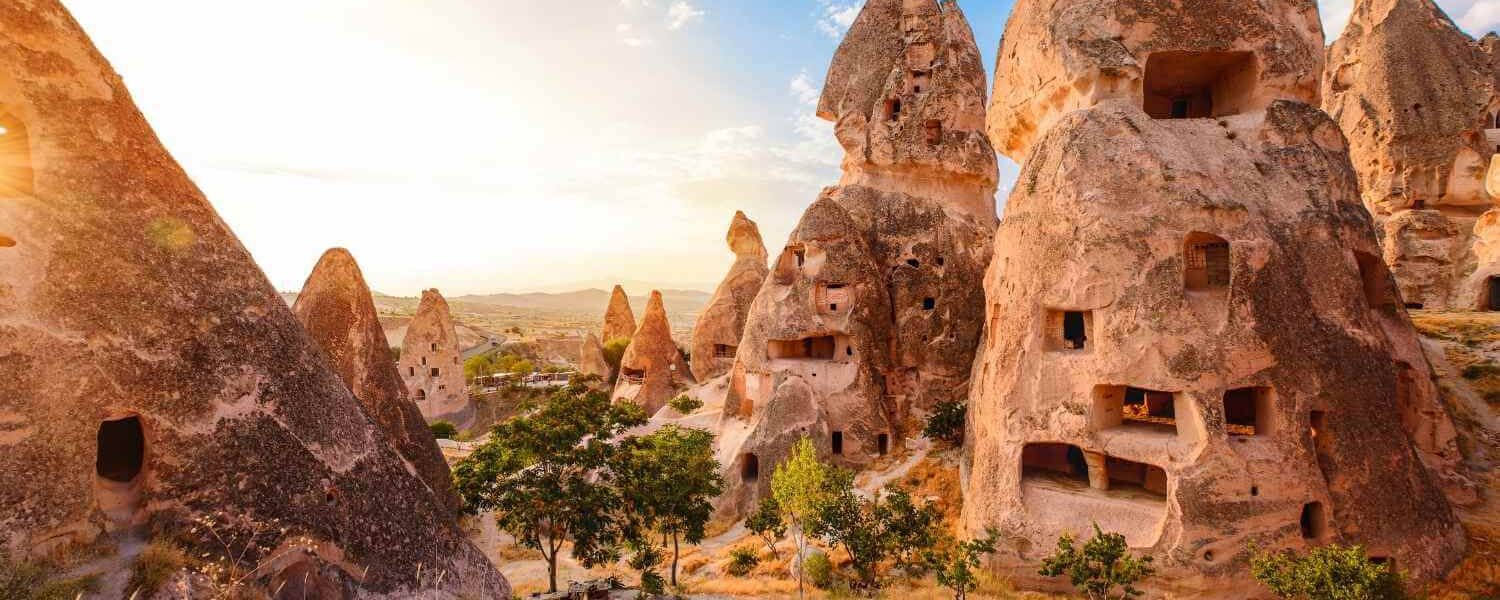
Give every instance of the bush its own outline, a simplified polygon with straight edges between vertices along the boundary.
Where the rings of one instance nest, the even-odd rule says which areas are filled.
[[[687,394],[681,394],[669,401],[669,406],[675,411],[682,415],[688,415],[703,407],[703,402]]]
[[[754,548],[749,546],[742,546],[733,549],[730,553],[730,561],[726,567],[726,572],[730,575],[738,577],[744,577],[753,571],[759,564],[760,560]]]
[[[966,403],[951,401],[937,404],[933,413],[929,416],[924,429],[924,435],[932,439],[946,441],[956,446],[962,444],[964,434],[966,415]]]
[[[1463,369],[1462,373],[1462,377],[1469,380],[1477,380],[1489,376],[1500,375],[1500,368],[1491,363],[1486,362],[1471,365]]]
[[[434,437],[440,439],[454,439],[458,432],[456,427],[453,423],[446,421],[437,421],[430,424],[430,429]]]
[[[826,553],[816,551],[806,557],[803,563],[803,571],[808,581],[814,586],[820,589],[829,589],[833,582],[833,570],[832,563]]]
[[[189,565],[189,557],[181,548],[170,542],[159,540],[151,543],[136,557],[126,588],[127,593],[134,593],[141,598],[149,598],[166,583],[171,576]]]
[[[98,590],[99,586],[98,576],[90,576],[61,580],[51,580],[52,573],[59,569],[49,563],[45,563],[22,560],[14,561],[0,551],[0,597],[9,600],[72,600]]]
[[[1054,554],[1043,559],[1043,565],[1039,572],[1042,576],[1055,577],[1066,575],[1072,585],[1089,599],[1128,598],[1142,594],[1133,586],[1154,573],[1151,557],[1138,558],[1130,555],[1124,536],[1117,533],[1103,533],[1095,523],[1093,537],[1080,548],[1075,547],[1073,537],[1066,533],[1059,539]],[[1120,588],[1119,595],[1113,595],[1116,587]]]
[[[1251,569],[1253,577],[1281,598],[1308,600],[1400,600],[1406,598],[1400,576],[1383,565],[1370,560],[1361,546],[1342,546],[1334,544],[1313,549],[1307,556],[1300,556],[1290,551],[1275,553],[1252,552]]]

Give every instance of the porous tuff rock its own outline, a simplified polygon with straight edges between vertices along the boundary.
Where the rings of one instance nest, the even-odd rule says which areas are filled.
[[[430,289],[423,292],[415,315],[408,326],[398,366],[399,373],[427,421],[446,420],[462,426],[473,417],[473,406],[467,390],[458,340],[448,303],[438,290]]]
[[[413,403],[392,359],[389,345],[381,327],[371,293],[353,256],[346,249],[334,248],[325,252],[307,279],[291,310],[328,359],[330,365],[360,402],[366,412],[383,431],[437,497],[456,515],[462,508],[462,502],[453,490],[451,472],[419,408]]]
[[[995,162],[981,132],[984,97],[983,74],[972,35],[957,4],[927,0],[873,0],[867,3],[836,53],[820,105],[820,116],[833,120],[846,151],[843,183],[828,189],[806,210],[751,306],[730,379],[721,420],[718,453],[728,485],[718,507],[726,514],[743,513],[769,492],[770,470],[785,457],[792,442],[804,435],[811,437],[822,456],[848,468],[863,468],[884,453],[898,451],[905,437],[918,431],[922,417],[940,402],[964,400],[983,318],[983,291],[978,284],[987,265],[994,220]],[[900,111],[880,117],[887,101],[900,101]],[[935,121],[934,136],[924,135],[926,121]]]
[[[613,290],[605,313],[601,341],[607,343],[613,340],[622,338],[629,339],[634,335],[637,325],[628,297],[621,286],[616,285]]]
[[[997,554],[993,566],[1035,584],[1034,563],[1064,531],[1087,533],[1091,523],[1124,534],[1131,547],[1154,558],[1161,572],[1149,585],[1173,597],[1246,597],[1260,594],[1246,570],[1247,541],[1264,549],[1299,548],[1337,541],[1362,543],[1420,580],[1441,575],[1463,555],[1464,536],[1442,492],[1414,451],[1402,419],[1412,412],[1445,425],[1426,364],[1383,261],[1337,124],[1314,106],[1307,83],[1318,71],[1317,21],[1310,2],[1217,3],[1186,5],[1166,0],[1076,3],[1020,1],[1000,50],[1000,73],[1042,72],[1073,83],[1099,76],[1098,63],[1035,50],[1054,32],[1127,31],[1122,41],[1102,40],[1126,66],[1142,63],[1144,48],[1185,51],[1246,48],[1264,68],[1244,98],[1292,97],[1237,104],[1242,112],[1213,118],[1153,119],[1137,93],[1108,96],[1047,118],[1048,128],[1037,131],[995,241],[985,285],[989,306],[987,335],[975,364],[966,440],[964,525],[972,533],[994,525],[1025,540]],[[1012,135],[1015,116],[1051,114],[1053,97],[1042,95],[1031,109],[996,98],[993,135]]]
[[[635,332],[621,360],[620,372],[613,397],[617,401],[632,402],[642,407],[648,415],[655,414],[670,400],[683,384],[691,383],[690,372],[672,336],[660,291],[652,291],[640,327]]]
[[[1500,141],[1500,98],[1496,97],[1500,69],[1490,45],[1477,42],[1461,31],[1432,0],[1359,0],[1343,36],[1330,47],[1323,82],[1324,109],[1338,121],[1349,141],[1351,158],[1363,190],[1363,201],[1383,230],[1384,257],[1396,277],[1404,302],[1430,309],[1484,308],[1489,297],[1484,274],[1473,276],[1478,268],[1492,274],[1500,265],[1479,261],[1474,249],[1476,221],[1495,206],[1495,197],[1485,190],[1486,171]]]
[[[0,545],[14,553],[39,555],[70,541],[85,543],[108,532],[139,528],[150,537],[193,539],[194,522],[224,512],[215,526],[222,535],[241,536],[257,530],[272,547],[306,537],[313,547],[267,564],[266,578],[307,571],[350,596],[404,596],[431,591],[417,582],[418,568],[445,570],[442,597],[510,597],[507,582],[454,525],[451,513],[409,467],[336,373],[242,246],[157,139],[116,74],[57,0],[16,0],[0,4],[0,111],[25,128],[27,163],[26,192],[0,192],[0,311],[0,360],[7,372],[0,382]],[[252,564],[268,556],[254,551],[244,559]],[[194,552],[222,551],[208,543]]]
[[[603,354],[603,347],[599,339],[594,333],[589,332],[580,344],[578,364],[578,371],[586,375],[595,375],[605,379],[609,376],[610,368]]]
[[[691,366],[694,377],[699,381],[705,381],[728,372],[734,361],[734,355],[742,335],[750,306],[768,274],[767,253],[756,224],[738,210],[734,216],[727,234],[727,242],[736,259],[729,271],[699,316],[690,336]]]

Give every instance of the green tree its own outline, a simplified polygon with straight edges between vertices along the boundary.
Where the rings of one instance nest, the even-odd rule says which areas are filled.
[[[965,403],[956,401],[939,402],[935,407],[934,411],[927,419],[923,433],[927,438],[945,441],[955,446],[963,444],[964,432],[967,408]]]
[[[743,577],[751,573],[760,563],[760,559],[752,546],[740,546],[731,550],[730,555],[730,561],[725,569],[728,574],[738,577]]]
[[[677,396],[670,400],[668,404],[673,410],[682,415],[688,415],[703,407],[702,401],[685,393]]]
[[[1251,560],[1251,572],[1255,579],[1264,585],[1280,598],[1302,600],[1400,600],[1406,597],[1400,575],[1391,571],[1387,566],[1370,560],[1361,546],[1342,546],[1334,544],[1315,548],[1303,557],[1289,551],[1273,553],[1253,552]]]
[[[1052,556],[1044,558],[1040,574],[1047,577],[1067,575],[1071,584],[1091,600],[1125,599],[1142,594],[1133,586],[1154,573],[1151,557],[1140,558],[1130,555],[1124,536],[1117,533],[1105,533],[1094,523],[1094,536],[1080,549],[1075,546],[1073,537],[1069,534],[1062,535]],[[1120,590],[1119,595],[1113,595],[1117,586]]]
[[[466,510],[472,514],[493,509],[500,527],[514,536],[522,546],[539,551],[548,564],[550,590],[557,591],[557,554],[565,543],[572,542],[572,556],[588,568],[617,560],[624,529],[617,518],[622,499],[609,466],[617,450],[616,440],[627,430],[647,422],[640,408],[628,403],[612,404],[608,396],[578,383],[558,389],[547,401],[528,414],[518,416],[493,427],[491,439],[454,467],[455,485],[466,502]]]
[[[939,537],[941,516],[938,510],[929,504],[918,508],[906,490],[891,485],[874,499],[866,499],[855,491],[852,484],[853,473],[842,469],[831,469],[825,484],[825,496],[809,528],[811,532],[832,546],[842,547],[846,552],[859,578],[859,588],[870,589],[881,587],[880,574],[889,562],[904,569],[909,575],[924,570],[923,553],[935,545]]]
[[[930,550],[924,553],[929,567],[934,571],[938,584],[953,591],[955,600],[965,600],[968,593],[976,589],[978,585],[977,571],[981,565],[981,556],[994,553],[999,539],[999,531],[993,528],[987,528],[985,538],[961,541],[950,541],[936,550]]]
[[[608,381],[613,382],[617,376],[624,353],[630,342],[629,338],[621,337],[608,340],[604,344],[602,350],[603,357],[610,368],[611,374]]]
[[[705,529],[713,511],[712,499],[723,492],[724,483],[720,474],[721,466],[714,457],[714,437],[709,431],[668,424],[650,435],[623,440],[614,468],[623,498],[624,518],[630,526],[633,537],[643,537],[647,531],[662,534],[664,546],[670,544],[671,556],[670,583],[676,587],[681,543],[700,544],[705,536]]]
[[[806,436],[794,444],[788,459],[776,467],[772,480],[772,494],[784,520],[788,524],[797,548],[796,560],[799,598],[803,597],[805,588],[804,568],[807,545],[807,528],[825,501],[827,493],[827,481],[830,475],[828,467],[819,461],[811,441]]]
[[[749,516],[746,521],[746,528],[758,535],[767,545],[773,558],[780,559],[775,544],[787,534],[787,527],[774,496],[763,499],[756,511]]]
[[[452,439],[457,435],[458,431],[455,425],[451,422],[439,420],[428,425],[435,439]]]
[[[649,541],[642,539],[635,539],[628,542],[633,553],[627,565],[640,573],[640,593],[638,597],[656,596],[665,593],[665,582],[656,569],[661,563],[663,559],[663,553],[661,549]]]

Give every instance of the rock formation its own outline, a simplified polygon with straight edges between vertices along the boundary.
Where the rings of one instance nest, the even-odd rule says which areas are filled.
[[[963,520],[970,533],[994,525],[1018,538],[993,561],[1022,581],[1035,580],[1035,563],[1063,532],[1088,533],[1092,522],[1123,535],[1135,550],[1154,557],[1160,573],[1150,585],[1173,597],[1247,597],[1260,595],[1247,571],[1247,543],[1271,550],[1356,541],[1419,580],[1442,574],[1462,556],[1465,538],[1447,502],[1402,429],[1408,410],[1438,411],[1427,369],[1384,263],[1338,125],[1317,108],[1322,36],[1312,1],[1020,0],[1004,33],[988,124],[994,145],[1025,164],[998,231],[985,283],[989,323],[970,393]]]
[[[768,274],[767,253],[756,224],[737,210],[732,220],[727,236],[727,242],[736,259],[729,271],[701,313],[692,331],[690,347],[693,375],[699,381],[706,381],[729,371],[733,364],[750,306]]]
[[[299,321],[328,358],[330,364],[372,418],[438,498],[456,514],[463,506],[453,489],[451,472],[419,408],[412,402],[399,374],[380,324],[371,293],[353,256],[344,248],[333,248],[324,253],[308,278],[292,309]]]
[[[994,224],[997,165],[984,133],[985,73],[969,26],[957,4],[946,0],[871,0],[864,7],[833,58],[817,114],[836,123],[835,132],[845,152],[840,186],[829,188],[807,209],[752,304],[731,375],[721,426],[719,453],[729,490],[720,508],[728,512],[744,511],[769,490],[769,474],[798,437],[810,436],[826,458],[855,469],[900,448],[904,437],[919,432],[921,416],[939,403],[965,398],[973,356],[982,330],[983,298],[980,286]]]
[[[601,340],[604,344],[619,338],[630,339],[636,329],[636,321],[627,296],[621,285],[616,285],[613,289],[605,314]]]
[[[445,299],[437,289],[423,291],[416,314],[407,328],[398,368],[405,385],[414,398],[424,417],[429,421],[447,420],[461,426],[472,417],[473,409],[466,386],[460,350],[449,307]]]
[[[635,332],[621,360],[620,371],[613,396],[616,401],[628,401],[642,406],[648,415],[655,414],[674,396],[682,385],[692,382],[688,368],[673,338],[660,291],[652,291],[640,327]]]
[[[195,522],[216,516],[215,532],[236,541],[255,534],[271,550],[250,549],[241,566],[261,566],[251,586],[295,579],[287,594],[302,586],[335,591],[321,597],[510,597],[508,584],[454,525],[451,511],[439,502],[363,409],[242,246],[161,144],[133,103],[123,83],[57,0],[16,0],[0,4],[0,122],[23,143],[5,144],[0,209],[0,364],[0,546],[14,555],[42,555],[71,542],[86,543],[108,534],[200,541],[191,554],[227,560],[224,549],[195,533]],[[419,573],[445,572],[441,595]]]
[[[1500,273],[1500,264],[1480,260],[1473,249],[1477,242],[1493,244],[1500,239],[1476,239],[1476,220],[1496,206],[1496,198],[1484,190],[1487,167],[1500,144],[1500,66],[1491,43],[1479,43],[1458,29],[1432,0],[1358,0],[1344,35],[1330,47],[1323,81],[1324,107],[1340,124],[1349,141],[1351,158],[1363,189],[1363,202],[1374,216],[1383,242],[1383,255],[1394,274],[1406,305],[1431,309],[1490,309],[1489,280]]]
[[[610,368],[603,354],[603,347],[599,339],[594,333],[589,332],[580,345],[578,364],[578,371],[586,375],[595,375],[605,379],[609,376]]]

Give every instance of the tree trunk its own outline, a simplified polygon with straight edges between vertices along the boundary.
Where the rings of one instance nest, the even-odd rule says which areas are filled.
[[[671,570],[671,583],[674,588],[678,585],[677,578],[678,565],[680,550],[680,546],[679,537],[675,529],[672,534],[673,550],[673,558]]]
[[[548,560],[549,589],[549,593],[553,593],[557,592],[557,558],[555,550],[551,556],[544,557]]]

